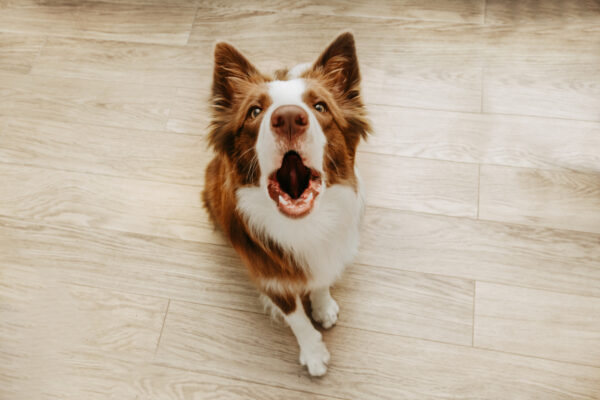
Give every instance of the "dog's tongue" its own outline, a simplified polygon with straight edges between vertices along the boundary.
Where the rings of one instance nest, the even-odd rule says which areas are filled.
[[[300,156],[294,152],[289,152],[284,156],[281,168],[277,172],[276,177],[281,189],[294,199],[297,199],[304,191],[308,187],[310,178],[310,169],[303,164]]]

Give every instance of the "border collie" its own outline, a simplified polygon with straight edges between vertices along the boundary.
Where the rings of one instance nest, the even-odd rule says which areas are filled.
[[[220,227],[240,256],[266,305],[283,318],[293,331],[300,348],[299,362],[306,366],[311,376],[325,375],[330,357],[321,335],[311,322],[302,303],[309,300],[313,319],[327,329],[336,324],[339,308],[328,290],[356,254],[359,240],[359,225],[364,209],[364,202],[361,182],[355,167],[356,146],[371,130],[359,92],[360,76],[354,40],[352,33],[343,33],[332,42],[313,64],[302,64],[291,69],[277,71],[271,76],[261,73],[234,47],[226,43],[216,44],[212,92],[212,118],[208,140],[216,155],[207,168],[203,201],[213,221]]]

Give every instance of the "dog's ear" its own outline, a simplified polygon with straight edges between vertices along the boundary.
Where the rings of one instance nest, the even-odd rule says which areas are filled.
[[[359,95],[360,75],[354,40],[353,33],[347,32],[338,36],[327,48],[320,56],[313,66],[314,70],[322,72],[333,88],[346,98],[351,99]]]
[[[214,54],[215,62],[214,66],[212,91],[213,105],[220,108],[221,107],[229,108],[235,93],[236,87],[239,87],[241,82],[250,80],[253,76],[260,75],[257,69],[236,49],[231,45],[225,42],[221,42],[216,45]]]

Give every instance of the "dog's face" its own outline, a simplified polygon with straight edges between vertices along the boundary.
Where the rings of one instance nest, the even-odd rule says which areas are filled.
[[[214,78],[212,93],[213,119],[209,139],[214,148],[225,155],[236,173],[236,184],[240,186],[253,185],[263,187],[265,194],[281,213],[291,218],[298,218],[311,213],[325,189],[333,184],[345,184],[356,188],[356,177],[354,173],[354,158],[358,142],[370,129],[359,93],[360,74],[352,34],[346,33],[338,37],[321,55],[313,65],[301,65],[289,71],[279,71],[274,78],[263,75],[242,55],[230,45],[221,43],[216,46]]]

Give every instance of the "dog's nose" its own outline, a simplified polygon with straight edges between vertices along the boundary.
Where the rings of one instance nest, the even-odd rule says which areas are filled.
[[[302,134],[307,130],[309,121],[307,112],[299,106],[293,105],[283,105],[274,110],[271,117],[271,127],[276,134],[287,137],[290,140]]]

